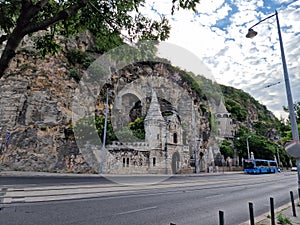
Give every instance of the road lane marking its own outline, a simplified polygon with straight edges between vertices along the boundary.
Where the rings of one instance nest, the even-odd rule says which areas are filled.
[[[133,210],[117,213],[116,215],[123,215],[128,214],[135,213],[148,210],[156,209],[157,207],[158,206],[154,206],[152,207],[143,208],[139,209]]]
[[[218,198],[224,196],[223,194],[215,194],[217,195],[212,195],[205,197],[205,199],[209,199]]]
[[[4,197],[6,194],[8,188],[0,188],[0,204],[4,202]]]

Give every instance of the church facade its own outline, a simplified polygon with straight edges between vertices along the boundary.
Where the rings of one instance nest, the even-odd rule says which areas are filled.
[[[156,92],[152,90],[151,102],[144,121],[145,135],[145,142],[114,142],[110,145],[106,145],[106,154],[105,173],[114,174],[167,174],[188,173],[192,172],[192,168],[190,164],[190,153],[189,146],[183,144],[183,131],[179,116],[175,112],[171,115],[166,116],[162,116],[159,103],[157,97]]]

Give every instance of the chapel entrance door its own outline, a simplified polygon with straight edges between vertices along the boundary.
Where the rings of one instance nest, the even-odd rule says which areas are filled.
[[[175,152],[172,157],[172,166],[171,164],[172,168],[172,173],[175,174],[179,172],[180,166],[180,156],[178,152]]]

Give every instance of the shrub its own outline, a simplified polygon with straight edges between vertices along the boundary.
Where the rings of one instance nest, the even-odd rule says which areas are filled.
[[[292,225],[292,223],[290,219],[284,216],[280,213],[279,214],[277,217],[278,224],[287,225]]]

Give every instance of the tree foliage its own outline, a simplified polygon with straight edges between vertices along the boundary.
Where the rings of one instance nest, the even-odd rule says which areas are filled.
[[[75,123],[76,134],[75,138],[79,140],[83,140],[88,141],[91,143],[96,143],[100,140],[98,140],[99,137],[101,141],[103,141],[104,129],[105,117],[101,116],[94,116],[96,117],[88,116],[90,117],[85,117],[77,121],[76,125]],[[116,141],[117,139],[114,133],[112,125],[110,120],[107,121],[106,143],[106,144],[110,144],[113,142],[111,141]],[[93,134],[96,132],[99,136],[95,138],[97,139],[90,139],[95,137]]]
[[[297,123],[300,123],[300,102],[297,102],[293,104],[293,106],[296,118]],[[289,113],[289,109],[288,108],[284,106],[283,109],[285,112]]]
[[[38,38],[36,42],[36,47],[42,50],[42,54],[53,53],[59,50],[59,44],[55,42],[55,36],[60,35],[66,37],[88,30],[95,36],[97,45],[96,50],[100,52],[106,51],[121,44],[126,40],[133,41],[150,39],[155,40],[165,40],[169,36],[170,27],[166,18],[162,16],[160,21],[153,20],[141,14],[140,9],[144,4],[146,0],[129,0],[125,1],[113,0],[2,0],[0,3],[0,45],[4,44],[5,46],[0,59],[0,78],[2,77],[12,58],[15,56],[17,48],[25,36],[33,34],[39,31],[43,31],[44,35]],[[200,0],[170,0],[171,5],[170,9],[172,13],[181,8],[196,11],[196,7]]]
[[[229,157],[233,158],[234,156],[234,151],[232,145],[229,141],[225,140],[223,140],[220,146],[220,151],[222,155],[223,155],[225,159],[228,157]]]
[[[268,159],[272,160],[279,155],[280,159],[280,160],[283,164],[284,165],[289,165],[289,162],[290,158],[287,154],[282,146],[278,145],[274,142],[268,140],[262,135],[251,133],[245,127],[241,127],[238,132],[237,137],[239,138],[234,139],[234,145],[237,149],[238,154],[239,156],[244,158],[248,158],[247,142],[247,138],[248,138],[249,150],[250,153],[253,152],[255,158],[260,159]]]
[[[280,122],[265,106],[261,104],[251,96],[247,93],[241,90],[232,87],[221,85],[220,85],[222,92],[224,96],[225,104],[227,109],[232,115],[232,117],[242,122],[243,122],[249,119],[250,114],[248,113],[251,112],[256,113],[259,121],[263,121],[267,127],[272,128],[276,127],[276,128],[280,126]]]
[[[282,134],[281,140],[282,144],[289,140],[292,140],[293,138],[292,133],[291,126],[288,127],[291,128],[287,130],[283,133]],[[298,126],[298,131],[300,134],[300,123]]]
[[[144,123],[145,116],[141,116],[143,117],[139,117],[134,121],[129,123],[129,127],[131,131],[132,130],[134,136],[142,140],[146,139],[145,138],[145,134]]]
[[[232,115],[232,117],[238,120],[239,121],[245,121],[247,116],[247,112],[243,107],[242,109],[241,105],[234,100],[230,99],[227,99],[225,103],[228,110]]]

